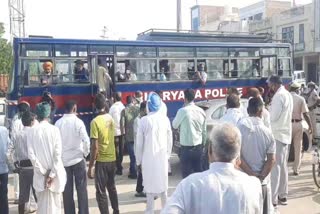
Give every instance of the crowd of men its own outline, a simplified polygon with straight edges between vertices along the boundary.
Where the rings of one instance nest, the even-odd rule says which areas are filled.
[[[114,103],[110,106],[102,92],[95,97],[96,117],[90,122],[90,138],[83,122],[77,116],[77,102],[70,100],[65,103],[65,114],[53,124],[51,118],[52,105],[45,101],[37,104],[33,115],[28,103],[22,101],[18,106],[18,116],[14,119],[10,135],[6,128],[0,126],[0,213],[8,214],[7,186],[8,182],[8,160],[12,160],[19,175],[19,213],[24,213],[29,202],[36,202],[35,210],[40,214],[62,213],[62,197],[65,213],[76,214],[76,206],[74,200],[74,183],[77,193],[79,214],[89,213],[87,186],[87,178],[95,179],[96,199],[101,213],[109,213],[108,196],[114,213],[120,213],[115,176],[123,174],[123,153],[125,145],[130,158],[130,164],[128,178],[137,180],[135,197],[146,197],[147,202],[145,214],[154,213],[154,199],[161,197],[162,213],[250,213],[273,213],[277,211],[278,204],[287,205],[288,185],[288,160],[289,146],[293,141],[295,154],[293,175],[298,176],[301,162],[303,119],[308,123],[310,133],[315,133],[316,129],[315,124],[309,115],[320,102],[313,82],[308,85],[309,89],[301,94],[300,84],[294,83],[290,84],[289,91],[283,86],[280,76],[271,76],[268,80],[268,86],[274,95],[269,105],[264,102],[264,90],[260,88],[251,88],[248,92],[248,106],[244,112],[239,93],[234,87],[229,90],[226,99],[227,111],[218,124],[207,124],[206,112],[195,104],[195,90],[189,89],[184,90],[184,105],[177,113],[171,124],[167,116],[167,105],[162,101],[160,92],[151,92],[144,103],[141,92],[136,92],[134,96],[126,96],[126,105],[122,102],[123,98],[120,92],[114,93]],[[181,147],[180,152],[181,172],[184,179],[180,182],[172,196],[167,201],[168,179],[170,172],[170,158],[172,147],[172,129],[179,129]],[[90,159],[87,170],[85,160],[90,152]]]

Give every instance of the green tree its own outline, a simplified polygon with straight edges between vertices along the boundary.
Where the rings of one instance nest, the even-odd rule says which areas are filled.
[[[0,23],[0,73],[3,74],[9,74],[12,70],[13,60],[12,47],[10,43],[5,39],[4,40],[3,36],[5,32],[4,25],[3,23]]]

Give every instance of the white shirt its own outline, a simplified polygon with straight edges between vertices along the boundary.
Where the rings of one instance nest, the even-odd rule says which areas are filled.
[[[261,173],[262,170],[267,159],[267,154],[275,154],[276,150],[276,143],[271,131],[268,127],[265,126],[262,119],[257,117],[248,117],[243,119],[238,122],[238,127],[241,133],[242,138],[241,151],[241,159],[244,160],[255,173]],[[264,184],[269,183],[269,176],[265,179]]]
[[[64,191],[64,189],[66,182],[66,173],[62,161],[61,157],[62,149],[61,137],[59,129],[53,125],[46,121],[42,121],[36,126],[32,127],[30,131],[27,134],[28,152],[28,156],[31,161],[34,168],[33,186],[37,192],[41,192],[45,190],[45,176],[47,172],[50,172],[49,175],[53,180],[51,187],[48,189],[52,192],[60,193]]]
[[[292,121],[291,123],[292,118],[293,106],[293,100],[291,94],[283,87],[285,86],[281,86],[277,91],[273,97],[271,103],[270,110],[270,114],[271,128],[274,136],[276,140],[282,143],[287,144],[291,144],[292,126]]]
[[[117,101],[119,102],[115,102],[111,107],[109,113],[112,117],[115,123],[115,136],[121,136],[121,132],[120,125],[121,127],[120,121],[121,117],[121,113],[125,108],[121,101]]]
[[[64,114],[63,117],[58,120],[54,125],[59,128],[61,136],[62,144],[62,160],[65,167],[71,166],[76,164],[83,160],[89,153],[90,149],[90,140],[85,127],[83,121],[78,118],[75,114]]]
[[[225,122],[230,123],[236,126],[239,120],[243,118],[244,117],[243,113],[242,113],[240,108],[229,108],[228,110],[227,108],[226,114],[220,118],[220,122],[221,121]]]
[[[3,126],[0,126],[0,174],[8,173],[7,156],[8,144],[9,146],[10,141],[8,129]]]
[[[161,213],[164,214],[207,214],[211,213],[220,214],[262,214],[262,190],[260,181],[256,178],[248,175],[234,168],[234,164],[230,163],[215,162],[210,164],[210,169],[200,173],[195,173],[189,176],[180,182],[172,196],[169,199],[165,207]]]
[[[141,118],[138,126],[136,148],[136,161],[137,165],[141,164],[143,177],[143,181],[144,189],[146,193],[161,193],[167,191],[168,187],[168,161],[171,153],[172,147],[172,132],[169,119],[163,113],[159,112],[152,112],[145,116]]]

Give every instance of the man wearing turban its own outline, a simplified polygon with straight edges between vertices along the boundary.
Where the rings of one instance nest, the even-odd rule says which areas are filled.
[[[148,97],[147,104],[148,114],[142,118],[139,124],[137,133],[136,156],[136,162],[140,170],[142,170],[144,189],[147,195],[147,202],[146,213],[154,213],[154,197],[160,194],[162,206],[166,204],[168,185],[168,160],[170,156],[172,147],[172,132],[170,122],[167,116],[160,111],[161,106],[162,104],[161,99],[158,94],[151,92]]]
[[[47,85],[52,83],[52,72],[53,66],[52,62],[48,61],[47,61],[43,63],[43,75],[42,73],[40,81],[42,85]]]
[[[33,186],[38,195],[38,208],[37,213],[42,214],[58,214],[62,212],[61,203],[61,194],[64,190],[66,182],[66,173],[63,165],[61,156],[62,148],[61,137],[59,129],[49,123],[49,119],[51,107],[47,102],[41,102],[36,107],[36,113],[40,123],[32,129],[30,131],[27,136],[28,150],[28,156],[31,161],[34,168]]]

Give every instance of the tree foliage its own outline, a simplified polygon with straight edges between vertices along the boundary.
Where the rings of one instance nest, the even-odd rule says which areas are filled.
[[[8,74],[11,72],[13,63],[13,58],[12,47],[10,43],[5,39],[4,40],[3,36],[5,32],[4,25],[3,23],[0,23],[0,73],[3,74]]]

